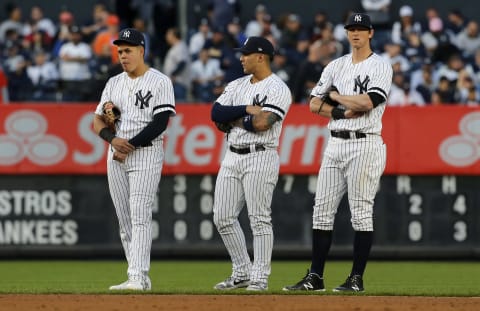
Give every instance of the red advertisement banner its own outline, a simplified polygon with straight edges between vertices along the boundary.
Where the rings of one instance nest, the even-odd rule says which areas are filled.
[[[106,145],[93,131],[92,121],[95,104],[11,104],[0,106],[0,174],[106,174]],[[471,107],[450,106],[446,107],[388,107],[383,119],[383,136],[388,149],[386,174],[444,175],[449,174],[475,175],[480,173],[480,110]],[[223,155],[225,144],[224,135],[210,122],[210,106],[205,104],[177,104],[177,116],[171,119],[165,137],[164,145],[165,153],[164,174],[196,174],[217,173]],[[317,174],[321,161],[321,155],[329,136],[326,119],[312,114],[306,105],[293,105],[284,122],[279,151],[281,162],[281,174]]]

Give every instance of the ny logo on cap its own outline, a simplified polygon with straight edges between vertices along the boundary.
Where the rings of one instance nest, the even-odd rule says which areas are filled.
[[[362,20],[362,19],[361,15],[355,15],[354,20],[356,22],[361,22]]]
[[[130,34],[130,31],[126,30],[128,31],[126,31],[123,33],[123,37],[128,38],[129,38]]]

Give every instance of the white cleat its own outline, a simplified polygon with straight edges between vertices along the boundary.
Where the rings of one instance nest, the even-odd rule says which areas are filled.
[[[267,283],[256,281],[252,281],[248,287],[245,289],[248,291],[264,291],[268,290],[268,286]]]
[[[151,290],[151,282],[149,278],[150,277],[145,277],[141,279],[135,278],[130,279],[120,284],[116,285],[110,286],[109,290],[126,290],[143,291],[147,291]]]

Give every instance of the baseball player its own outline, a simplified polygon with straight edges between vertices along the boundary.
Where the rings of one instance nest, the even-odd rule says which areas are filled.
[[[109,79],[103,91],[100,102],[95,110],[94,129],[110,146],[107,158],[107,173],[110,192],[119,223],[120,237],[128,264],[127,281],[118,285],[111,286],[109,290],[151,290],[151,282],[148,274],[150,266],[152,211],[154,200],[160,180],[163,161],[163,132],[166,128],[170,116],[175,115],[175,104],[172,84],[169,78],[155,69],[150,68],[144,63],[145,45],[143,34],[135,29],[126,28],[121,31],[118,39],[112,42],[118,47],[118,53],[123,72]],[[106,124],[103,117],[104,103],[113,104],[121,111],[121,117],[113,131]]]
[[[352,52],[329,63],[322,74],[318,83],[311,93],[310,108],[311,112],[331,119],[328,125],[331,135],[324,153],[318,177],[313,215],[312,256],[311,267],[304,278],[294,285],[283,287],[288,291],[325,291],[323,276],[325,263],[332,241],[334,218],[343,195],[348,192],[352,226],[355,232],[353,250],[353,266],[349,275],[344,283],[333,290],[363,292],[363,276],[373,239],[373,205],[378,185],[386,163],[386,147],[381,136],[382,118],[392,81],[392,66],[371,50],[370,42],[374,33],[368,14],[354,13],[348,19],[345,27]]]
[[[232,261],[232,275],[213,287],[219,290],[227,290],[246,287],[247,290],[263,291],[268,289],[268,280],[271,270],[271,257],[273,245],[273,233],[271,219],[271,202],[274,189],[278,179],[279,167],[279,156],[277,150],[282,124],[290,106],[292,98],[289,88],[278,76],[272,73],[270,65],[274,52],[273,46],[267,39],[260,37],[249,37],[242,48],[236,49],[242,53],[240,60],[244,70],[247,75],[231,82],[226,86],[225,90],[212,107],[211,116],[220,129],[227,132],[228,147],[217,177],[214,198],[214,222],[221,236]],[[244,233],[237,218],[246,203],[253,237],[253,265],[251,261],[247,249]]]

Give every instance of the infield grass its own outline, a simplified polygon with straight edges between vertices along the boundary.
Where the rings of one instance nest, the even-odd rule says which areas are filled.
[[[90,260],[76,261],[7,261],[0,261],[0,293],[46,294],[61,293],[88,294],[100,294],[109,293],[108,286],[123,282],[126,277],[126,263],[122,261],[96,261]],[[418,262],[370,261],[364,279],[366,291],[364,295],[448,296],[480,296],[480,262]],[[229,261],[152,261],[150,276],[152,280],[152,294],[220,294],[212,289],[213,285],[229,276],[231,272],[231,265]],[[304,276],[309,265],[308,261],[274,261],[267,294],[292,294],[281,291],[283,286],[294,284]],[[350,270],[351,263],[347,261],[329,261],[326,266],[325,277],[326,293],[315,293],[316,295],[333,294],[331,289],[342,283]],[[253,294],[242,289],[220,293],[231,294]]]

